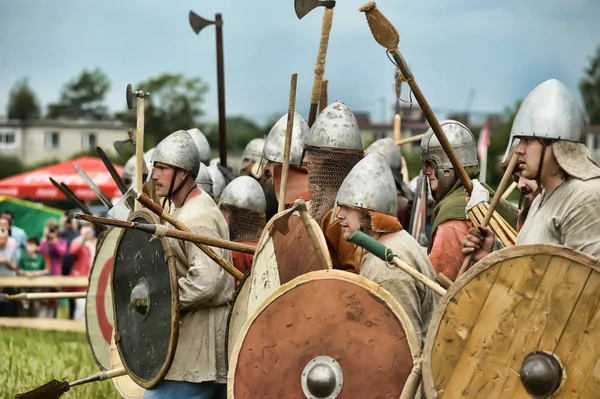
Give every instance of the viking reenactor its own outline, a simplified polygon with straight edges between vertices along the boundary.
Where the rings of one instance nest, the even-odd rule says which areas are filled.
[[[261,138],[254,138],[246,146],[242,154],[242,158],[239,173],[240,176],[251,176],[260,181],[264,174],[260,164],[261,164],[262,156],[265,140]]]
[[[348,240],[354,231],[362,231],[401,256],[403,261],[430,279],[435,280],[435,274],[426,252],[410,234],[405,231],[396,216],[397,210],[397,192],[396,183],[387,161],[381,154],[372,153],[365,156],[348,174],[339,190],[336,200],[336,216],[342,228],[344,240]],[[379,284],[391,293],[402,305],[410,319],[421,343],[423,343],[431,317],[435,309],[436,301],[435,293],[423,284],[401,270],[391,266],[371,253],[366,253],[361,257],[359,274]]]
[[[450,280],[455,280],[463,262],[465,256],[462,252],[462,242],[473,225],[466,215],[465,208],[467,203],[465,190],[461,181],[456,174],[448,157],[434,133],[431,127],[425,134],[421,142],[421,157],[423,170],[429,181],[431,192],[436,203],[432,216],[432,231],[429,252],[429,258],[436,272],[445,274]],[[468,128],[459,122],[451,120],[439,122],[442,128],[468,175],[472,180],[479,175],[479,167],[474,136]],[[506,201],[501,201],[497,207],[498,213],[513,226],[515,227],[518,211]],[[484,186],[493,197],[494,191],[484,184]]]
[[[523,101],[513,123],[509,147],[515,138],[520,140],[514,152],[519,156],[519,167],[524,178],[539,181],[543,192],[534,199],[524,224],[517,238],[516,245],[537,244],[562,245],[600,258],[600,171],[600,167],[591,160],[584,144],[585,132],[582,114],[575,96],[564,84],[554,78],[537,86]],[[464,254],[474,252],[473,260],[478,261],[494,249],[494,235],[488,228],[471,229],[463,245]]]
[[[517,188],[520,192],[519,207],[519,213],[515,230],[520,231],[526,219],[532,204],[535,197],[541,193],[541,188],[538,181],[526,178],[522,175],[521,170],[517,164],[513,172],[513,180],[517,183]],[[508,167],[511,158],[514,153],[515,148],[513,147],[509,152],[505,160],[500,165],[501,170],[505,171]]]
[[[231,241],[238,242],[251,245],[256,246],[265,227],[266,223],[265,213],[266,205],[266,200],[262,189],[260,185],[254,178],[247,176],[240,176],[232,181],[223,191],[219,203],[219,207],[229,227],[229,235]],[[251,268],[252,264],[253,255],[234,251],[232,254],[234,266],[244,274]]]
[[[195,144],[198,149],[200,156],[200,162],[205,165],[208,166],[210,162],[211,152],[210,145],[207,139],[201,130],[197,128],[193,128],[187,130],[193,139]]]
[[[219,203],[218,202],[221,194],[227,185],[226,180],[218,166],[219,165],[207,166],[208,173],[209,172],[212,183],[212,190],[211,195],[215,202]]]
[[[163,381],[145,393],[144,398],[185,397],[202,397],[211,398],[224,397],[227,371],[225,348],[225,334],[229,302],[232,298],[234,290],[234,279],[191,242],[169,239],[172,244],[177,266],[180,319],[179,334],[176,352],[171,366]],[[195,181],[200,167],[200,157],[193,140],[188,132],[181,130],[173,133],[160,142],[153,153],[151,174],[158,196],[163,197],[171,203],[169,212],[189,228],[193,233],[221,239],[229,239],[229,228],[214,200],[197,188]],[[214,247],[213,251],[231,262],[231,251]]]
[[[136,171],[136,156],[134,155],[128,159],[124,166],[123,171],[121,177],[125,185],[129,188],[133,185],[134,178]]]
[[[307,123],[300,114],[295,113],[293,123],[291,143],[289,159],[289,166],[285,199],[279,198],[282,175],[285,142],[287,121],[287,113],[283,116],[274,124],[266,138],[263,150],[263,157],[267,162],[264,168],[265,177],[272,183],[278,201],[285,201],[286,206],[293,204],[296,199],[302,198],[307,202],[309,198],[308,189],[308,172],[306,168],[302,166],[302,159],[304,142],[310,131]]]
[[[205,165],[201,163],[198,174],[196,178],[196,184],[198,188],[207,193],[213,198],[212,190],[213,184],[210,173],[208,169]]]
[[[396,185],[398,196],[398,202],[397,217],[404,228],[408,228],[411,216],[411,207],[413,198],[413,194],[406,183],[402,172],[404,160],[400,149],[392,139],[387,138],[374,141],[365,151],[365,154],[376,152],[384,156],[390,166]]]
[[[268,180],[264,172],[264,168],[262,164],[263,152],[265,143],[265,139],[259,138],[251,140],[246,146],[242,155],[242,159],[239,174],[241,176],[250,176],[257,180],[260,184],[263,190],[266,200],[266,221],[270,220],[277,212],[278,208],[278,204],[276,194],[272,184]]]

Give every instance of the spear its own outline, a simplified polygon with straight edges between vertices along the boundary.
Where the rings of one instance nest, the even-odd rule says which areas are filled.
[[[71,383],[67,381],[59,381],[55,379],[43,385],[25,393],[18,393],[14,398],[23,399],[39,399],[58,398],[68,391],[71,387],[88,383],[110,379],[128,374],[124,367],[112,370],[103,371],[88,377],[75,381]]]
[[[36,300],[61,299],[73,299],[86,298],[86,292],[41,292],[39,293],[22,293],[11,295],[4,293],[0,293],[0,303],[4,302],[13,301]]]
[[[122,228],[135,229],[154,235],[163,235],[169,237],[204,245],[221,248],[244,253],[251,254],[255,254],[255,247],[245,244],[200,235],[175,229],[170,229],[165,226],[153,224],[149,224],[125,221],[82,214],[77,213],[74,217],[77,219],[84,220],[99,224]]]

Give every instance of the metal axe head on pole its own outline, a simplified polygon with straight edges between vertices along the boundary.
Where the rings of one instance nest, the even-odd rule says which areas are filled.
[[[130,213],[134,209],[130,208],[130,198],[137,199],[138,193],[135,187],[131,187],[117,202],[107,213],[111,217],[115,219],[122,220],[127,220]]]
[[[133,101],[134,97],[143,98],[144,98],[150,95],[150,93],[143,90],[144,89],[140,89],[133,92],[132,85],[128,83],[126,90],[126,100],[128,109],[133,109],[134,103],[133,105]]]
[[[113,145],[118,154],[122,156],[126,154],[128,146],[135,147],[135,134],[133,129],[128,129],[127,133],[128,133],[129,138],[127,140],[119,141],[115,141],[114,140]]]
[[[333,8],[337,2],[333,0],[296,0],[294,5],[296,14],[298,19],[302,19],[306,15],[316,8],[322,6],[326,8]]]
[[[189,14],[189,18],[190,24],[195,33],[198,34],[204,28],[208,26],[216,23],[216,21],[211,21],[199,16],[192,11],[190,11]]]

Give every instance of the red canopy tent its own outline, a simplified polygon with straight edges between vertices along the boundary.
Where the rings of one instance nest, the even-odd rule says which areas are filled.
[[[78,164],[109,199],[123,196],[100,158],[88,157],[81,157],[76,159],[13,176],[0,181],[0,195],[5,195],[20,198],[49,199],[61,199],[65,198],[63,194],[53,186],[49,179],[50,176],[59,183],[65,183],[82,200],[93,200],[98,198],[78,173],[74,166],[74,162]],[[115,164],[116,171],[121,175],[124,168]]]

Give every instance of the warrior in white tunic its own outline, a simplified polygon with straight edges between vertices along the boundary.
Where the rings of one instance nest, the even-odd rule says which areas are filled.
[[[234,294],[234,279],[192,243],[174,239],[170,239],[176,258],[179,296],[180,322],[179,336],[174,359],[166,377],[154,389],[146,391],[144,398],[191,397],[214,398],[225,398],[226,368],[225,335],[229,302]],[[200,157],[192,138],[188,132],[180,130],[173,133],[160,142],[153,154],[151,175],[158,195],[168,200],[170,212],[195,234],[229,240],[229,229],[223,216],[212,198],[205,192],[198,189],[195,182],[200,166]],[[228,261],[232,261],[230,251],[214,247],[214,251]]]
[[[522,176],[539,181],[543,191],[533,202],[526,220],[517,238],[516,245],[535,244],[548,244],[565,246],[600,258],[600,168],[589,158],[588,151],[584,144],[585,133],[581,110],[573,93],[563,84],[554,78],[537,86],[525,99],[520,107],[512,127],[510,147],[516,137],[520,140],[515,150],[519,157],[519,166]],[[476,262],[492,251],[494,244],[494,237],[488,228],[471,229],[463,244],[463,254],[475,252],[473,258]]]

